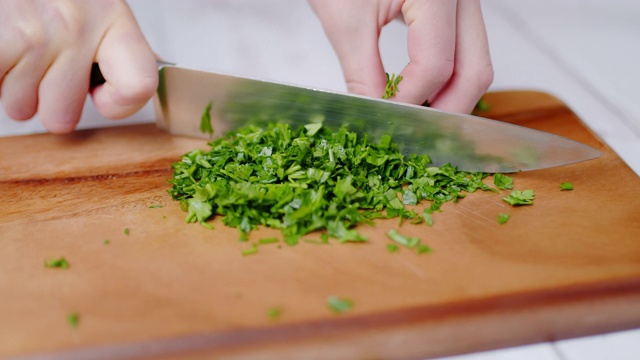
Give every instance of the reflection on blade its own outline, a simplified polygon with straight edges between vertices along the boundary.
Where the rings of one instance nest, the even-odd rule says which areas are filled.
[[[209,102],[213,102],[211,117],[216,136],[220,136],[229,131],[250,124],[262,125],[273,122],[285,122],[295,127],[314,122],[322,122],[330,128],[336,129],[342,126],[368,136],[371,141],[377,141],[382,135],[391,134],[404,154],[428,154],[436,166],[450,163],[465,171],[506,172],[537,169],[583,161],[601,156],[599,151],[565,138],[544,132],[467,115],[447,113],[427,108],[386,101],[218,74],[175,67],[161,68],[161,85],[155,102],[159,125],[175,134],[204,137],[199,130],[199,121],[203,110]]]

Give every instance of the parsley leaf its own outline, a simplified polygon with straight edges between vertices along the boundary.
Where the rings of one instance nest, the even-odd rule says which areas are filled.
[[[253,245],[249,248],[242,251],[242,255],[245,256],[253,255],[258,253],[258,248],[256,244],[251,244]]]
[[[277,320],[281,317],[283,310],[281,307],[272,307],[274,308],[270,308],[267,312],[267,316],[272,320]]]
[[[431,209],[425,209],[422,215],[425,222],[428,226],[433,226],[433,220],[432,213]]]
[[[331,296],[327,298],[327,305],[332,312],[339,314],[344,313],[350,311],[353,306],[353,301],[349,299],[337,297],[338,296]]]
[[[474,112],[485,112],[490,110],[492,108],[491,107],[486,101],[483,97],[481,97],[476,104],[474,108]]]
[[[201,117],[200,127],[200,131],[204,134],[209,134],[210,136],[214,134],[214,130],[211,123],[211,115],[210,113],[213,106],[213,102],[209,102],[204,111]]]
[[[395,244],[387,244],[387,251],[390,253],[395,253],[395,252],[399,251],[399,247]]]
[[[385,91],[382,97],[384,99],[388,99],[394,97],[399,90],[398,87],[399,83],[402,81],[403,77],[399,75],[394,74],[390,75],[386,72],[387,81]]]
[[[417,248],[417,253],[420,254],[430,253],[434,251],[429,247],[423,244],[419,244]]]
[[[45,260],[44,265],[45,267],[50,268],[55,268],[68,269],[70,266],[68,262],[64,257],[62,257],[55,259]]]
[[[565,182],[560,184],[560,189],[563,191],[574,190],[574,187],[571,182]]]
[[[506,175],[500,173],[496,173],[493,177],[493,181],[495,186],[499,189],[513,189],[513,179],[510,177]]]
[[[412,248],[416,247],[420,242],[420,239],[415,237],[409,237],[399,234],[396,230],[392,229],[387,233],[388,237],[399,244],[400,244],[407,247]]]
[[[533,190],[525,190],[523,191],[513,190],[507,197],[503,198],[503,200],[513,206],[520,205],[529,205],[533,204],[533,202],[535,195]]]
[[[78,313],[72,313],[67,316],[67,321],[70,327],[75,329],[76,328],[79,326],[80,317]]]
[[[500,224],[504,224],[510,219],[510,215],[508,214],[500,213],[498,216],[498,223]]]

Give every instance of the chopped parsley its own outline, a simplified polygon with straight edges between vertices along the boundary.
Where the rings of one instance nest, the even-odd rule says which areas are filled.
[[[277,243],[279,242],[278,238],[272,237],[268,237],[270,238],[263,238],[258,240],[258,243],[262,245],[267,244]]]
[[[78,327],[80,319],[80,317],[78,313],[72,313],[67,316],[67,321],[70,327],[75,329],[76,328]]]
[[[210,113],[213,106],[213,102],[209,102],[204,111],[201,117],[200,127],[200,131],[204,134],[209,134],[210,136],[214,134],[214,130],[211,123],[211,115]]]
[[[431,160],[427,155],[412,155],[405,157],[389,135],[382,136],[377,143],[346,129],[329,129],[317,122],[295,129],[283,123],[272,123],[265,128],[249,125],[234,131],[225,136],[209,142],[210,150],[194,149],[172,165],[173,171],[169,193],[187,213],[186,222],[204,222],[220,214],[223,224],[240,230],[240,239],[246,241],[248,233],[262,226],[278,229],[282,232],[284,244],[296,245],[301,237],[311,232],[320,231],[323,239],[334,238],[341,242],[362,242],[368,240],[354,228],[359,224],[371,224],[377,218],[396,218],[431,224],[430,214],[449,201],[455,202],[476,190],[492,190],[482,181],[488,174],[463,172],[448,164],[441,167],[430,166]],[[419,214],[409,207],[429,200],[428,213]]]
[[[423,244],[419,244],[417,247],[417,253],[419,254],[432,253],[433,251],[431,248]]]
[[[53,268],[68,269],[70,266],[68,262],[64,257],[59,257],[61,258],[46,260],[44,262],[44,266],[48,268]]]
[[[392,244],[387,244],[387,251],[390,253],[394,253],[399,251],[399,249],[398,245],[391,243]]]
[[[563,191],[574,190],[574,187],[572,183],[570,182],[565,182],[560,184],[560,189]]]
[[[110,240],[109,239],[105,239],[103,242],[103,245],[108,245],[110,244]]]
[[[490,104],[488,104],[484,98],[485,97],[481,97],[476,104],[474,108],[474,112],[485,112],[490,110],[491,108]]]
[[[533,201],[535,197],[535,194],[533,190],[525,190],[523,191],[513,190],[507,197],[503,198],[503,200],[513,206],[522,205],[529,205],[533,204]]]
[[[433,226],[433,220],[432,213],[431,209],[425,209],[423,212],[422,216],[425,223],[429,226]]]
[[[281,307],[272,307],[274,308],[270,308],[267,312],[267,316],[272,320],[277,320],[281,317],[283,310]]]
[[[124,230],[124,234],[128,236],[129,234],[130,236],[130,230],[129,228],[125,228]]]
[[[396,230],[392,229],[387,233],[388,237],[394,241],[399,244],[410,248],[414,248],[420,243],[420,239],[416,237],[409,237],[399,234]]]
[[[506,175],[500,173],[496,173],[493,177],[493,181],[495,186],[499,189],[513,189],[513,179],[510,177]]]
[[[510,219],[510,215],[509,214],[501,213],[498,216],[498,223],[500,224],[504,224]]]
[[[163,206],[161,205],[152,205],[148,207],[152,209],[163,208]]]
[[[350,311],[353,306],[353,301],[349,299],[337,297],[338,296],[331,296],[327,298],[327,305],[332,312],[339,314],[344,313]]]
[[[403,77],[399,75],[394,74],[390,75],[386,72],[387,81],[386,85],[385,92],[382,97],[384,99],[388,99],[394,97],[399,90],[398,87],[399,83],[402,81]]]
[[[256,244],[251,244],[253,245],[249,248],[242,251],[242,255],[245,256],[253,255],[258,253],[258,248]]]

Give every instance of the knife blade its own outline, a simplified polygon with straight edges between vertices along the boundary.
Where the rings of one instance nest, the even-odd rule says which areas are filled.
[[[154,101],[157,126],[173,134],[204,138],[210,137],[200,131],[200,121],[204,109],[211,103],[210,116],[215,138],[248,124],[263,126],[273,122],[286,122],[294,128],[314,122],[321,122],[332,130],[344,126],[351,130],[368,136],[371,141],[377,141],[382,135],[390,134],[403,154],[429,154],[435,167],[449,163],[465,171],[492,172],[514,172],[541,169],[589,160],[601,156],[601,152],[588,146],[561,136],[502,122],[465,114],[451,113],[429,108],[360,96],[181,67],[163,61],[159,66],[159,86]]]

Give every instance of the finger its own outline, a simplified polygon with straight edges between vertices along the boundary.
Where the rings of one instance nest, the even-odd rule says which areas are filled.
[[[67,52],[60,55],[50,67],[46,73],[40,84],[38,110],[40,119],[44,126],[52,133],[67,133],[73,131],[80,119],[89,88],[89,75],[92,62],[92,53]]]
[[[377,98],[380,98],[384,92],[386,84],[386,77],[382,62],[378,45],[378,35],[376,31],[362,32],[349,41],[349,45],[341,43],[335,50],[340,62],[347,88],[350,93]]]
[[[468,0],[459,2],[458,10],[455,71],[450,81],[431,103],[432,106],[449,111],[470,113],[479,99],[486,91],[493,80],[493,69],[490,56],[489,46],[479,0]]]
[[[408,26],[408,47],[409,63],[402,71],[403,80],[399,87],[395,100],[415,104],[421,104],[432,97],[447,83],[453,71],[455,51],[456,21],[456,2],[449,0],[427,0],[423,1],[406,1],[402,9],[403,15]]]
[[[26,22],[16,24],[16,18],[15,11],[21,11],[24,15],[29,9],[24,9],[25,1],[2,4],[10,8],[3,7],[4,11],[0,12],[0,24],[2,25],[0,31],[0,86],[4,78],[13,67],[19,63],[24,56],[29,43],[32,48],[36,48],[43,36],[40,27],[27,25]]]
[[[12,68],[8,72],[2,80],[2,84],[0,90],[2,97],[2,103],[6,113],[10,117],[17,120],[27,120],[32,118],[37,111],[38,103],[38,89],[41,79],[44,75],[48,66],[48,60],[44,60],[38,55],[34,53],[24,58]]]
[[[108,29],[98,49],[95,60],[99,65],[106,82],[92,90],[92,97],[98,111],[106,117],[111,118],[121,118],[132,114],[144,106],[155,92],[158,84],[158,70],[154,55],[133,17],[128,14],[125,18],[121,18]]]
[[[370,97],[380,98],[384,92],[386,79],[378,45],[379,37],[379,28],[377,22],[377,13],[354,15],[350,9],[354,9],[353,3],[345,3],[335,2],[331,7],[324,4],[314,6],[314,9],[322,21],[325,32],[332,45],[340,63],[347,87],[349,92]],[[365,12],[376,10],[365,3],[357,10]],[[354,18],[360,20],[355,23]]]

